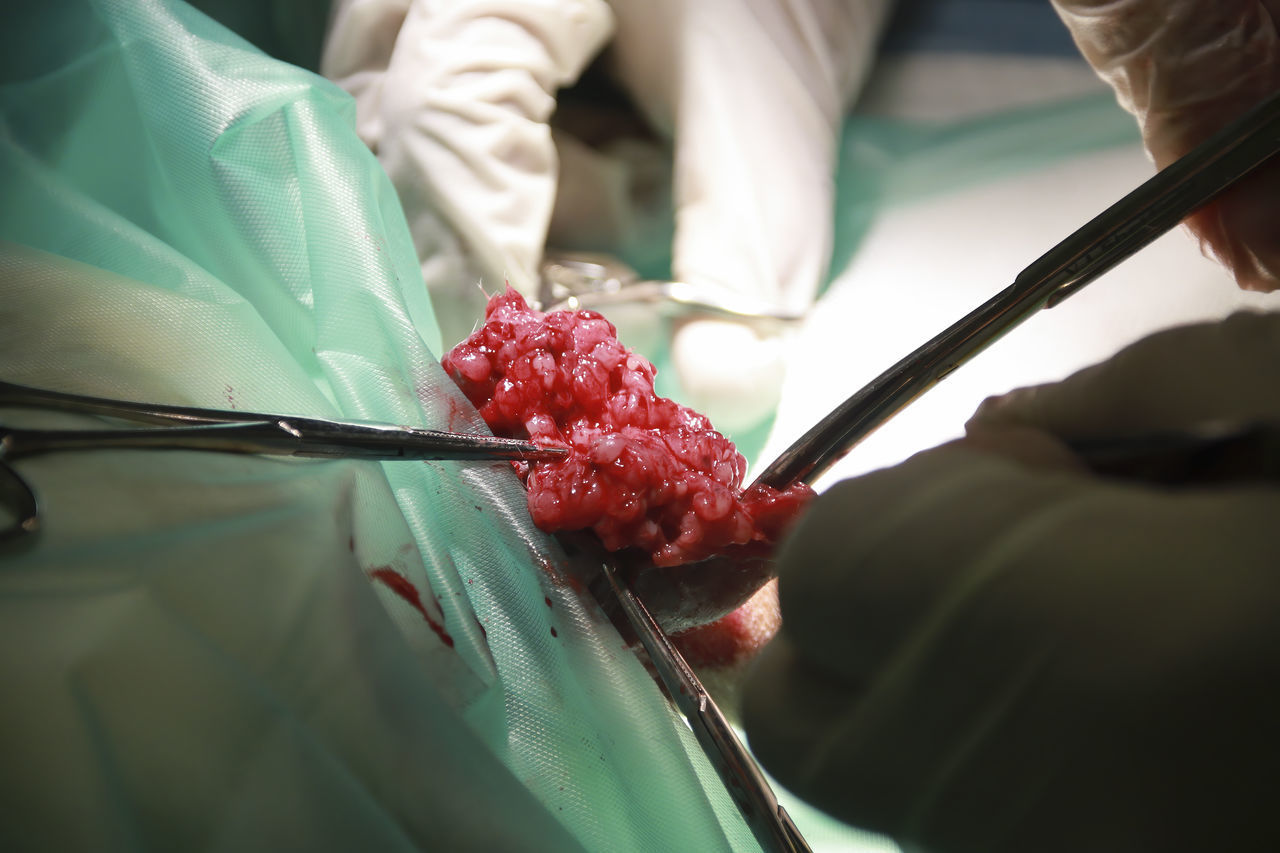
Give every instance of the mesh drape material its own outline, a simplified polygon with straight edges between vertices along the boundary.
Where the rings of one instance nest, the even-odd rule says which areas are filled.
[[[294,461],[200,453],[115,451],[55,455],[16,462],[43,498],[46,527],[35,542],[0,554],[0,633],[7,697],[0,707],[4,849],[221,849],[752,850],[755,845],[685,730],[619,637],[557,572],[563,554],[529,522],[520,486],[506,465]],[[148,401],[377,420],[462,430],[479,428],[477,416],[439,369],[434,318],[393,189],[354,132],[349,96],[310,73],[271,59],[180,2],[61,0],[9,15],[0,42],[0,373],[13,382]],[[66,423],[45,413],[4,411],[6,423]]]

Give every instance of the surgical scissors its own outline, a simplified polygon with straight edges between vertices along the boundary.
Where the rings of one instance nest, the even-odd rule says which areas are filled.
[[[545,461],[564,457],[568,449],[541,446],[528,441],[455,433],[379,423],[130,402],[42,389],[0,381],[0,407],[32,407],[115,418],[158,425],[135,429],[112,427],[89,429],[17,429],[0,426],[0,507],[12,518],[0,528],[0,543],[38,530],[40,507],[31,485],[13,468],[11,461],[20,456],[61,451],[101,449],[178,449],[320,458],[352,458],[374,460],[504,460]]]

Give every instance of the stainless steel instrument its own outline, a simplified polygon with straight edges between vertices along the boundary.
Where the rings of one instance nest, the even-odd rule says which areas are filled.
[[[760,472],[755,482],[783,488],[794,482],[816,480],[863,439],[923,392],[1042,308],[1054,306],[1158,238],[1280,150],[1280,94],[1271,97],[1135,189],[1025,268],[1011,285],[905,357],[830,412]]]
[[[322,458],[356,458],[378,460],[549,460],[566,456],[567,449],[543,447],[530,442],[483,435],[463,435],[396,425],[130,402],[40,389],[0,381],[0,407],[34,407],[109,417],[156,425],[138,429],[107,427],[92,429],[12,429],[0,425],[0,507],[8,517],[0,516],[0,542],[34,532],[39,526],[39,505],[33,488],[9,463],[20,456],[74,450],[108,449],[177,449]]]

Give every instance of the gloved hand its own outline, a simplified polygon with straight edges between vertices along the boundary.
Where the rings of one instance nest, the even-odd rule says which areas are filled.
[[[836,485],[818,498],[778,554],[783,631],[762,657],[747,687],[745,725],[753,750],[784,785],[843,819],[937,851],[1276,849],[1280,828],[1272,816],[1280,748],[1280,487],[1256,484],[1164,489],[1092,475],[1060,439],[1131,435],[1225,419],[1280,419],[1280,315],[1236,315],[1227,321],[1161,332],[1058,384],[1020,391],[983,405],[968,427],[968,439],[920,454],[900,465]],[[1007,437],[1012,453],[992,453]]]
[[[867,74],[890,0],[878,0],[612,0],[618,24],[610,56],[612,72],[637,103],[651,124],[673,141],[675,230],[672,264],[675,279],[699,285],[718,285],[797,315],[808,310],[825,275],[831,250],[836,146],[845,108]],[[777,401],[765,391],[780,387],[783,352],[776,329],[699,317],[680,326],[673,342],[673,360],[689,403],[723,428],[750,423]]]
[[[632,147],[619,169],[566,134],[554,141],[547,125],[558,89],[574,81],[615,30],[610,68],[656,129],[673,138],[676,221],[673,269],[680,280],[721,285],[799,314],[809,306],[824,275],[830,251],[835,148],[844,107],[865,75],[889,0],[754,0],[748,3],[615,0],[612,10],[600,0],[466,0],[339,0],[334,11],[320,70],[356,95],[359,134],[377,153],[401,196],[447,346],[464,337],[484,311],[477,278],[489,292],[506,280],[528,297],[536,296],[537,273],[561,167],[572,180],[560,181],[561,206],[552,226],[557,237],[614,231],[624,233],[636,224],[625,212],[629,193],[661,174],[650,149]],[[780,365],[781,352],[726,358],[725,343],[752,350],[754,331],[711,325],[683,360],[700,370],[733,362],[735,370],[710,381],[712,392],[729,381],[731,397],[759,389],[740,387],[743,374],[761,377]]]
[[[1158,167],[1164,167],[1243,112],[1280,89],[1280,1],[1265,0],[1054,0],[1054,4],[1088,61],[1115,88],[1120,103],[1138,118],[1147,149]],[[1253,179],[1240,184],[1190,218],[1188,224],[1206,253],[1221,260],[1244,289],[1269,291],[1280,287],[1280,221],[1274,202],[1280,187],[1280,163],[1272,163]]]
[[[674,140],[676,228],[672,271],[680,281],[718,283],[798,313],[808,307],[829,262],[836,145],[845,107],[866,76],[888,0],[712,0],[696,3],[668,0],[612,0],[619,27],[612,46],[611,69],[657,129]]]
[[[500,292],[505,280],[528,297],[536,296],[537,276],[556,186],[556,152],[547,123],[559,88],[574,81],[611,34],[612,18],[604,0],[338,0],[334,5],[320,71],[355,95],[359,136],[374,150],[399,194],[447,347],[464,338],[484,314],[485,291]]]

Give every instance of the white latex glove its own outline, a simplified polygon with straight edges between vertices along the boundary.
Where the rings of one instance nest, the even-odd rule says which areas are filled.
[[[559,88],[574,81],[610,35],[613,20],[604,0],[338,0],[334,7],[320,71],[355,95],[359,135],[375,152],[394,183],[405,211],[447,347],[464,338],[483,315],[485,294],[502,290],[504,280],[529,297],[536,296],[538,267],[555,194],[556,153],[547,124]]]
[[[676,227],[672,269],[678,280],[722,284],[798,313],[808,308],[829,262],[836,145],[845,107],[860,86],[872,59],[889,0],[638,0],[612,0],[619,27],[612,49],[613,69],[655,127],[672,137],[674,143]]]
[[[1280,88],[1280,3],[1275,0],[1053,0],[1086,58],[1115,89],[1120,103],[1138,118],[1147,148],[1158,167],[1164,167],[1232,119]],[[1254,179],[1239,185],[1187,221],[1206,253],[1224,262],[1244,289],[1271,291],[1280,286],[1280,217],[1275,200],[1280,188],[1280,164],[1273,163]]]
[[[1162,489],[1089,474],[1056,439],[1139,434],[1222,419],[1280,419],[1280,315],[1237,315],[1224,322],[1172,330],[1152,336],[1059,384],[1021,391],[983,406],[969,427],[971,439],[920,454],[903,464],[838,484],[818,499],[779,553],[783,632],[765,652],[747,687],[745,724],[753,750],[784,785],[843,819],[937,851],[1197,850],[1278,849],[1280,826],[1274,819],[1280,741],[1280,487],[1257,485]],[[975,449],[1003,441],[1011,455]]]
[[[661,135],[672,139],[674,160],[673,200],[676,219],[672,263],[674,278],[694,284],[720,286],[796,315],[808,310],[825,276],[831,253],[836,146],[845,109],[865,77],[891,0],[612,0],[619,27],[610,53],[611,69]],[[678,328],[671,353],[689,404],[708,413],[721,428],[751,424],[775,405],[784,353],[775,328],[697,318]]]

